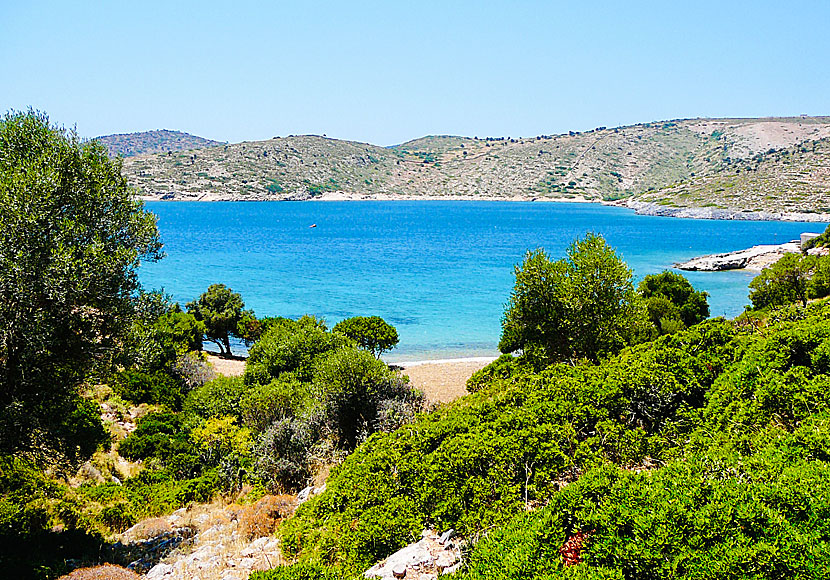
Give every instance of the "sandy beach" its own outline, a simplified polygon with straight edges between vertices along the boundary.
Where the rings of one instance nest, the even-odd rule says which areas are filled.
[[[471,375],[491,362],[494,357],[472,357],[474,358],[432,360],[394,363],[392,366],[402,369],[400,372],[408,376],[413,386],[423,391],[430,402],[439,403],[450,402],[466,394],[465,384]],[[208,361],[217,373],[226,376],[241,376],[244,372],[245,360],[241,358],[227,359],[208,353]]]
[[[477,357],[464,359],[449,359],[398,363],[396,366],[402,368],[401,372],[409,377],[413,386],[423,391],[430,402],[450,402],[466,394],[466,382],[472,374],[490,363],[495,358],[491,357]]]

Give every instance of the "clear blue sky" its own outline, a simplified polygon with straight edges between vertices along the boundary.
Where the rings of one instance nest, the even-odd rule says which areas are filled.
[[[360,2],[210,0],[161,2],[2,0],[0,15],[0,110],[36,108],[47,112],[55,122],[76,128],[83,137],[166,128],[231,142],[269,138],[276,135],[312,133],[388,145],[429,134],[529,136],[682,117],[830,114],[830,5],[829,1],[687,2],[476,1]]]

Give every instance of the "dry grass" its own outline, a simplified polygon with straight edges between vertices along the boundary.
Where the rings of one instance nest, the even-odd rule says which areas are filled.
[[[153,538],[173,530],[167,517],[157,517],[143,520],[134,526],[124,535],[124,539],[128,541],[138,541]]]
[[[249,540],[269,535],[273,533],[281,521],[292,514],[297,505],[296,497],[291,495],[276,496],[272,495],[266,495],[254,504],[242,508],[238,518],[242,536]]]
[[[78,569],[70,573],[59,578],[58,580],[141,580],[142,576],[119,566],[106,564],[102,565]]]

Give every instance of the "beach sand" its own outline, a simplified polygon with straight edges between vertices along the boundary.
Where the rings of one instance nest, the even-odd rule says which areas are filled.
[[[465,383],[474,372],[481,369],[492,361],[493,357],[478,357],[474,358],[392,363],[394,367],[401,368],[401,372],[409,377],[413,386],[423,391],[430,402],[437,403],[444,403],[452,401],[466,394]],[[240,376],[244,373],[245,361],[242,357],[227,359],[208,353],[208,361],[217,373],[226,376]]]
[[[450,402],[468,393],[465,387],[466,382],[472,374],[485,366],[495,359],[481,357],[483,358],[457,359],[452,359],[433,361],[405,362],[395,365],[402,368],[402,373],[408,375],[413,386],[423,391],[430,402]]]

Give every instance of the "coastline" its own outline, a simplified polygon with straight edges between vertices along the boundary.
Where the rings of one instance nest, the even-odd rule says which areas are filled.
[[[786,212],[773,212],[715,208],[711,207],[675,207],[640,201],[631,198],[610,201],[580,197],[569,198],[559,197],[542,197],[529,195],[509,196],[480,196],[466,195],[448,196],[393,194],[379,194],[373,195],[344,192],[325,192],[314,197],[308,194],[293,195],[277,199],[260,197],[246,199],[218,194],[204,194],[200,196],[185,197],[173,197],[169,194],[159,195],[140,195],[136,197],[143,202],[163,202],[167,203],[186,202],[277,202],[293,201],[340,202],[346,201],[353,202],[439,201],[549,203],[583,203],[625,208],[633,210],[636,215],[659,217],[670,217],[690,219],[752,221],[830,222],[830,213]]]

